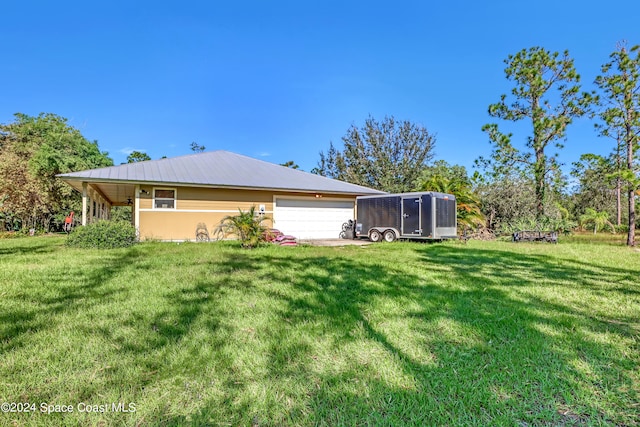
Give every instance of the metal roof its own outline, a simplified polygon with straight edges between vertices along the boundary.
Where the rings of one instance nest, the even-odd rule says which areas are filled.
[[[171,158],[146,161],[84,171],[61,174],[57,176],[78,188],[77,182],[144,183],[207,186],[229,188],[256,189],[343,194],[355,195],[382,194],[383,192],[366,187],[348,183],[293,169],[226,151],[220,150]]]

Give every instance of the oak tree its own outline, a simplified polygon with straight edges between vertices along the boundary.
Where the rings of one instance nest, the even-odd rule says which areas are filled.
[[[79,131],[68,124],[65,118],[52,114],[41,114],[36,117],[18,113],[13,122],[0,125],[0,210],[5,218],[11,217],[14,223],[23,228],[43,228],[48,229],[51,221],[56,215],[64,217],[71,210],[78,210],[80,197],[76,191],[56,177],[57,174],[113,165],[112,161],[105,152],[101,152],[96,141],[90,142]]]
[[[337,149],[331,142],[327,153],[320,152],[320,159],[317,166],[312,172],[328,177],[393,193],[410,191],[423,170],[432,161],[435,142],[435,136],[427,131],[425,127],[406,121],[398,121],[392,116],[386,117],[380,122],[369,116],[363,127],[351,126],[342,139],[344,146],[342,150]]]

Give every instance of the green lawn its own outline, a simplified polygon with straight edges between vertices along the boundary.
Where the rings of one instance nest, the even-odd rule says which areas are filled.
[[[63,236],[0,240],[0,402],[35,402],[36,413],[0,413],[0,425],[218,425],[222,426],[357,425],[512,425],[640,425],[640,252],[604,239],[586,245],[584,237],[561,240],[560,245],[470,241],[466,246],[455,241],[441,244],[397,243],[345,248],[277,247],[242,250],[231,243],[144,243],[129,249],[103,251],[66,248]],[[41,414],[41,404],[72,405],[73,414]],[[112,412],[111,403],[120,404],[136,412]],[[83,412],[87,403],[91,409],[108,412]]]

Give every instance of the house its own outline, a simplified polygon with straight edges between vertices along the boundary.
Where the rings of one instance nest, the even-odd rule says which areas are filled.
[[[109,218],[111,206],[131,205],[133,221],[141,239],[178,240],[195,240],[198,224],[204,224],[211,233],[224,216],[238,214],[238,209],[247,210],[252,206],[272,221],[272,226],[287,234],[304,239],[337,238],[344,222],[354,217],[355,198],[359,195],[381,194],[382,192],[368,188],[277,165],[226,151],[214,151],[171,158],[134,163],[58,175],[63,180],[83,194],[82,225],[97,219]]]

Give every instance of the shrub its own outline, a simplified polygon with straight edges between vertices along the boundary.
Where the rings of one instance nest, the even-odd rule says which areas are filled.
[[[511,234],[518,231],[556,231],[566,233],[570,232],[577,227],[576,222],[565,218],[556,219],[556,218],[543,217],[539,219],[530,217],[528,218],[521,218],[502,225],[500,230],[501,234]]]
[[[629,228],[628,224],[623,224],[619,225],[616,225],[615,227],[616,233],[628,233],[629,229]]]
[[[241,241],[243,248],[253,248],[259,245],[266,239],[264,235],[267,228],[261,223],[268,218],[256,213],[255,206],[252,206],[249,210],[245,212],[239,209],[239,214],[234,216],[228,216],[224,217],[216,229],[216,233],[223,233],[225,237],[231,235],[236,236]]]
[[[109,249],[113,248],[128,247],[135,243],[136,239],[136,229],[129,222],[123,221],[112,221],[105,220],[95,222],[83,227],[77,227],[69,236],[66,244],[72,247]]]

